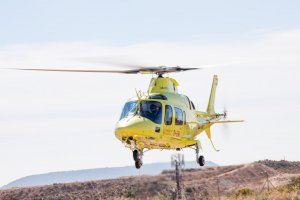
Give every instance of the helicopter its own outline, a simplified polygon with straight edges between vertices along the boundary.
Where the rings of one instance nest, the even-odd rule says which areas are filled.
[[[154,74],[151,80],[146,94],[136,90],[136,96],[128,100],[125,104],[122,110],[121,115],[115,127],[115,137],[122,142],[125,146],[131,150],[135,166],[138,170],[142,166],[143,162],[143,156],[145,152],[153,149],[168,150],[175,150],[179,151],[185,148],[194,148],[196,155],[196,162],[201,166],[205,166],[205,159],[203,155],[199,155],[202,150],[201,142],[197,138],[198,135],[204,132],[215,150],[220,151],[213,145],[211,134],[211,126],[215,124],[238,122],[243,122],[243,120],[227,120],[227,111],[220,113],[216,113],[214,109],[216,88],[218,84],[218,76],[214,74],[207,107],[206,111],[202,111],[196,110],[194,103],[185,95],[178,92],[179,83],[173,78],[164,75],[171,73],[200,69],[202,68],[185,68],[178,66],[174,67],[160,66],[155,67],[136,67],[132,69],[124,70],[109,70],[87,69],[63,69],[27,68],[17,69],[21,70],[46,71],[67,72],[84,72],[107,73],[138,74]]]

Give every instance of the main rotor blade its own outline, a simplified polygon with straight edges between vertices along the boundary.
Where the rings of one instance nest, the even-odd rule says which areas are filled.
[[[183,68],[178,66],[174,67],[159,66],[157,67],[142,67],[134,69],[122,70],[108,70],[88,69],[71,69],[47,68],[10,68],[13,69],[19,70],[34,71],[44,71],[63,72],[84,72],[103,73],[114,73],[133,74],[139,74],[137,73],[144,74],[154,74],[161,75],[166,73],[179,72],[191,70],[202,69],[200,68]]]
[[[131,74],[135,74],[139,73],[139,70],[106,70],[88,69],[55,69],[37,68],[12,68],[12,69],[28,71],[44,71],[61,72],[80,72],[97,73],[116,73]]]

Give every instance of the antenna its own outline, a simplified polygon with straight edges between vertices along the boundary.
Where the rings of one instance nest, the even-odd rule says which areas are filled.
[[[173,154],[171,157],[171,166],[174,167],[175,167],[175,176],[177,189],[176,190],[176,199],[183,199],[182,191],[183,187],[182,180],[182,175],[181,170],[183,166],[184,168],[185,163],[184,162],[184,156],[185,155],[177,153],[179,154]]]
[[[266,175],[266,181],[265,181],[261,190],[260,193],[266,188],[267,188],[268,192],[270,190],[270,186],[272,186],[274,189],[275,187],[272,183],[269,178],[269,175],[267,171],[262,172],[260,173],[265,173]]]
[[[222,199],[220,197],[220,190],[219,181],[219,177],[217,177],[217,190],[218,200]]]

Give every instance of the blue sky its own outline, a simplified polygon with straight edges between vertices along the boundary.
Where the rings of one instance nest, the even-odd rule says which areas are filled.
[[[216,110],[223,112],[224,105],[228,108],[230,118],[236,119],[241,118],[247,120],[244,124],[230,125],[230,135],[220,126],[213,127],[213,139],[222,152],[214,152],[206,138],[200,136],[207,160],[211,160],[221,164],[232,164],[248,162],[264,158],[299,160],[300,151],[298,143],[300,139],[297,123],[299,118],[300,85],[300,24],[299,1],[150,1],[84,1],[28,0],[26,1],[0,1],[0,67],[69,66],[108,67],[96,62],[87,62],[86,58],[120,58],[120,63],[125,57],[140,63],[155,65],[178,65],[195,67],[210,64],[218,66],[199,71],[172,75],[180,84],[180,92],[187,94],[195,103],[197,108],[204,110],[208,99],[212,76],[219,74],[219,85],[217,91]],[[114,125],[126,100],[135,95],[134,88],[146,90],[151,76],[131,76],[103,74],[76,74],[29,72],[6,70],[0,70],[0,154],[1,160],[0,171],[0,186],[20,177],[28,175],[53,171],[128,165],[132,164],[131,152],[114,138]],[[170,161],[171,151],[151,151],[145,154],[144,163]],[[193,160],[195,156],[192,150],[183,151],[187,160]]]
[[[247,38],[257,30],[278,30],[299,27],[300,16],[299,12],[299,1],[261,1],[257,0],[251,1],[190,1],[184,2],[176,0],[158,1],[138,1],[134,0],[126,1],[75,1],[41,0],[17,1],[14,0],[10,1],[1,1],[0,14],[0,22],[1,26],[0,37],[0,44],[4,45],[15,43],[48,42],[85,41],[91,41],[98,40],[102,42],[117,44],[128,44],[153,41],[178,41],[187,42],[208,41],[233,40],[237,38]]]

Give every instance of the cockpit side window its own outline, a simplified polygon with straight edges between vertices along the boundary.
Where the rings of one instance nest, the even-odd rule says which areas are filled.
[[[181,109],[180,108],[176,108],[175,106],[174,110],[175,108],[175,125],[183,125],[183,113]]]
[[[162,120],[162,105],[160,102],[156,101],[141,101],[140,106],[139,112],[140,116],[144,117],[152,121],[157,124],[161,124]]]
[[[166,105],[165,108],[165,125],[171,125],[173,120],[173,110],[171,106],[170,105]]]

